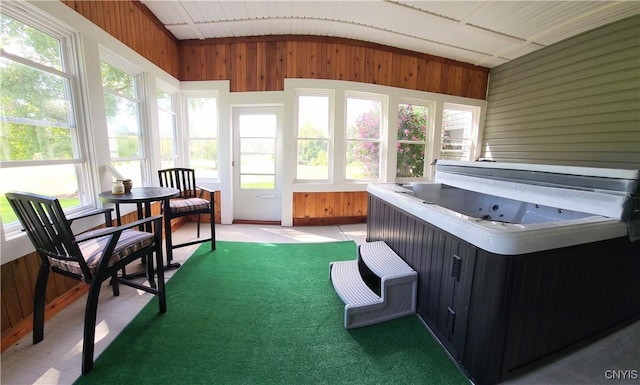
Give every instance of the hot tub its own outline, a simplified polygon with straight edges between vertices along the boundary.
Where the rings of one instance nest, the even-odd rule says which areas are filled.
[[[434,183],[369,184],[368,241],[383,240],[419,274],[417,313],[468,376],[476,383],[495,383],[526,369],[540,360],[640,317],[640,244],[638,233],[640,218],[640,171],[484,162],[438,161]]]

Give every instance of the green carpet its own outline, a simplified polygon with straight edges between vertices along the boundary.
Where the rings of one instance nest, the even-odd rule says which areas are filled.
[[[336,294],[328,277],[330,261],[355,259],[356,247],[354,242],[298,244],[242,243],[218,241],[216,251],[211,252],[209,244],[203,244],[166,285],[168,307],[167,314],[159,315],[155,297],[96,360],[93,371],[78,380],[76,384],[396,384],[469,384],[467,380],[440,348],[415,315],[367,327],[349,330],[343,328],[344,305]]]

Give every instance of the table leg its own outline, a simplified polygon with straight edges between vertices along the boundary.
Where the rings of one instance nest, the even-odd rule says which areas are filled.
[[[117,226],[121,226],[121,220],[120,207],[118,203],[115,203],[116,217]]]
[[[163,219],[165,223],[165,241],[167,260],[167,264],[164,269],[178,268],[181,264],[172,262],[173,260],[172,234],[171,226],[171,222],[170,218],[166,215],[164,215]],[[163,212],[169,208],[169,199],[162,200],[162,208]]]
[[[171,228],[170,220],[165,218],[165,245],[167,252],[167,263],[164,267],[164,270],[177,268],[181,266],[179,263],[172,263],[173,253],[172,255]],[[149,281],[151,286],[155,288],[156,286],[153,274],[154,274],[155,270],[153,266],[153,259],[152,255],[146,255],[146,264],[144,272],[129,274],[126,274],[123,268],[123,276],[130,278],[146,276]],[[148,201],[144,203],[144,213],[142,209],[142,203],[137,203],[137,213],[139,219],[150,217],[152,212],[151,207],[152,202]],[[139,230],[141,231],[153,232],[152,223],[146,223],[146,230],[143,224]],[[163,208],[168,206],[168,200],[163,200]],[[118,217],[118,221],[120,221],[119,211],[117,208]]]

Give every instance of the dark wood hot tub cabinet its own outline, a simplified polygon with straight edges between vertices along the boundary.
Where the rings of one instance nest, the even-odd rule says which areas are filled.
[[[625,237],[520,255],[501,255],[486,251],[456,237],[421,219],[374,196],[369,194],[367,241],[384,241],[418,273],[417,313],[471,379],[477,384],[494,384],[556,353],[561,352],[637,319],[640,315],[640,242],[631,242]]]

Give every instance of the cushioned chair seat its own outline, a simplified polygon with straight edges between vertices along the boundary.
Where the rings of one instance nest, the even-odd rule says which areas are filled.
[[[170,200],[170,208],[172,213],[180,213],[197,211],[210,209],[210,203],[208,200],[200,198],[190,198],[188,199],[176,199]]]
[[[143,232],[129,229],[123,231],[117,243],[113,253],[109,261],[108,266],[112,266],[117,262],[139,250],[152,245],[154,241],[152,233]],[[79,243],[80,250],[92,274],[95,274],[96,269],[103,251],[107,246],[110,237],[106,236]],[[70,272],[75,274],[82,275],[82,270],[78,262],[62,260],[49,257],[50,264],[57,267],[62,270]],[[88,236],[100,233],[111,229],[107,228],[90,231],[82,234]]]

